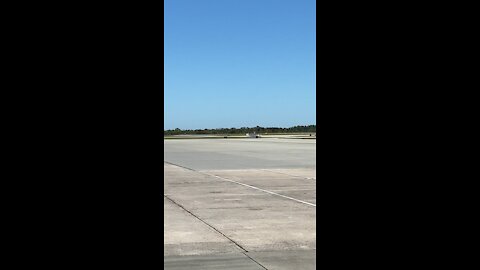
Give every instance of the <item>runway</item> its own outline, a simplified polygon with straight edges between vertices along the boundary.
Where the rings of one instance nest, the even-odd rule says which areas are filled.
[[[315,269],[316,261],[316,140],[278,139],[259,138],[261,139],[164,140],[164,221],[164,269]]]

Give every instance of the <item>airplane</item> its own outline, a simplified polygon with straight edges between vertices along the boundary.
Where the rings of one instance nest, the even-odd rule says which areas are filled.
[[[261,136],[256,134],[256,132],[252,132],[254,133],[248,133],[247,132],[246,137],[253,138],[260,138]]]

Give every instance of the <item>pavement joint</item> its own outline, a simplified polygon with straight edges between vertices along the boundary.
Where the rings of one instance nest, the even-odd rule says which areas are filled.
[[[232,242],[232,243],[243,251],[245,252],[249,252],[248,251],[235,241],[220,231],[212,225],[208,223],[190,211],[186,209],[186,208],[169,197],[164,195],[165,198],[188,213],[206,225],[221,235],[225,238]]]
[[[311,203],[304,201],[291,197],[274,192],[260,188],[250,185],[236,181],[232,180],[212,174],[200,171],[195,170],[187,167],[175,164],[170,162],[164,161],[166,163],[170,165],[180,167],[201,174],[209,176],[214,177],[223,181],[229,182],[244,186],[253,189],[267,193],[273,195],[298,202],[307,205],[311,206],[316,207],[316,204]]]
[[[225,269],[238,270],[267,270],[315,269],[316,265],[316,159],[316,140],[294,140],[266,139],[259,140],[164,140],[164,221],[164,269],[175,270],[221,270]]]
[[[243,254],[255,263],[264,269],[268,270],[265,266],[261,264],[257,261],[248,255],[249,254],[244,253]]]
[[[275,173],[289,176],[303,179],[310,180],[316,180],[316,178],[312,178],[299,176],[285,173],[284,172],[280,172],[266,169],[260,169],[263,171]]]

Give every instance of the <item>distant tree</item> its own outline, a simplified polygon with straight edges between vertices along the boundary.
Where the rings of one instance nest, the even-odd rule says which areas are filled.
[[[316,133],[316,125],[311,125],[307,126],[296,126],[288,128],[274,127],[268,127],[266,128],[258,126],[250,128],[246,127],[236,128],[227,128],[207,129],[187,130],[183,130],[176,128],[173,130],[164,130],[164,136],[178,135],[183,134],[190,135],[197,134],[201,135],[210,134],[222,135],[235,134],[243,134],[255,132],[258,134],[273,133]]]

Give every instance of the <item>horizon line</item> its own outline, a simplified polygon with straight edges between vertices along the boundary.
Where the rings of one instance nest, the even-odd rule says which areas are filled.
[[[164,131],[175,130],[177,129],[182,130],[208,130],[227,129],[236,129],[249,128],[247,129],[256,128],[287,128],[301,127],[316,126],[316,124],[309,124],[307,125],[298,125],[287,127],[269,126],[263,126],[245,127],[247,126],[239,127],[231,127],[213,128],[208,128],[184,129],[178,128],[168,129],[164,129]]]

